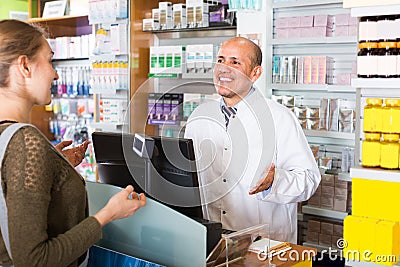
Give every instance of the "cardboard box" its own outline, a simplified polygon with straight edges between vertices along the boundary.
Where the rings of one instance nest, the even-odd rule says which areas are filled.
[[[337,211],[346,212],[347,210],[347,196],[335,196],[333,205],[333,209]]]
[[[321,222],[321,229],[320,233],[323,234],[332,235],[333,233],[333,224],[331,223],[325,222]]]
[[[325,194],[333,196],[335,192],[335,188],[332,186],[322,185],[321,192],[321,194]]]
[[[335,176],[332,174],[324,174],[322,175],[321,176],[321,185],[324,186],[330,186],[334,187],[335,185]]]
[[[330,235],[320,233],[319,236],[319,242],[318,244],[322,246],[331,246],[332,240],[332,236]]]
[[[307,242],[314,243],[314,244],[318,244],[319,242],[319,234],[321,233],[311,231],[307,231],[306,236],[306,238]]]
[[[309,221],[308,219],[307,225],[307,229],[308,231],[320,233],[321,231],[321,222],[319,221],[310,219]]]
[[[333,224],[333,235],[336,236],[343,236],[343,225],[337,224]]]
[[[322,193],[320,198],[321,200],[321,208],[332,209],[334,208],[334,199],[333,195],[323,194]],[[343,206],[338,206],[338,208],[342,207]]]
[[[320,195],[313,195],[308,201],[308,205],[311,206],[316,207],[320,207],[321,205],[321,200]]]

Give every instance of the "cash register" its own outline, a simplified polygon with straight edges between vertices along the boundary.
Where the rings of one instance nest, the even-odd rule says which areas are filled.
[[[132,184],[136,192],[145,194],[149,197],[204,225],[207,229],[207,254],[209,254],[221,238],[222,226],[220,222],[214,222],[203,219],[200,191],[193,143],[191,139],[154,136],[147,136],[139,134],[133,134],[102,132],[93,132],[92,137],[99,178],[102,183],[123,187]]]

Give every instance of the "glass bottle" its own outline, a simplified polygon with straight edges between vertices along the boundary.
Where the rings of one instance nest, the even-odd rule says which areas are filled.
[[[396,78],[397,76],[397,55],[398,57],[397,45],[395,41],[386,41],[384,42],[380,42],[378,46],[379,48],[377,54],[377,63],[378,67],[377,70],[378,78]]]
[[[397,134],[382,134],[383,140],[381,143],[381,156],[380,165],[382,168],[391,169],[397,169],[399,166],[399,135]]]
[[[385,105],[382,109],[382,132],[387,133],[393,133],[400,134],[400,99],[394,98],[389,98],[384,101]]]
[[[380,165],[381,150],[380,137],[380,133],[366,133],[365,136],[365,140],[363,140],[362,145],[362,166],[367,167],[379,167]]]
[[[360,18],[359,27],[359,41],[360,43],[365,42],[377,42],[378,40],[377,29],[378,23],[377,25],[378,17],[376,16],[370,16],[366,17],[362,17]]]
[[[379,55],[378,44],[375,42],[364,42],[359,44],[359,49],[360,49],[357,55],[357,74],[359,78],[374,78],[378,77],[378,53]]]
[[[367,105],[364,108],[364,123],[363,128],[364,132],[368,133],[370,132],[374,133],[381,132],[382,128],[382,114],[381,116],[382,108],[382,99],[378,98],[367,98],[366,101]]]

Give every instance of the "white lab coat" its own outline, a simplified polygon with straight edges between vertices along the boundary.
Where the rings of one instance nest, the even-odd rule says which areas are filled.
[[[297,202],[304,201],[312,196],[319,184],[321,178],[316,163],[303,132],[293,113],[287,108],[264,97],[259,91],[255,90],[236,106],[238,110],[236,116],[230,119],[227,129],[222,111],[220,111],[220,101],[210,101],[199,106],[191,115],[186,126],[185,137],[194,139],[196,159],[202,188],[202,199],[204,206],[204,217],[209,220],[221,222],[224,229],[238,230],[262,223],[268,224],[270,229],[270,235],[272,239],[297,243]],[[263,178],[272,161],[276,164],[275,177],[269,193],[262,192],[255,195],[248,195],[249,190],[259,179]]]

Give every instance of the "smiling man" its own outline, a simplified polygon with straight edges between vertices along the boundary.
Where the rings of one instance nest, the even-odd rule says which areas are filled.
[[[225,229],[238,230],[262,223],[269,225],[271,239],[296,243],[297,237],[297,202],[304,201],[312,196],[319,184],[321,178],[315,161],[303,132],[293,113],[283,106],[265,98],[253,84],[262,74],[262,53],[258,46],[246,38],[236,37],[226,41],[221,45],[214,71],[214,82],[216,90],[221,97],[220,101],[210,101],[199,106],[191,115],[186,125],[185,138],[193,138],[200,178],[204,217],[213,221],[221,222]]]

